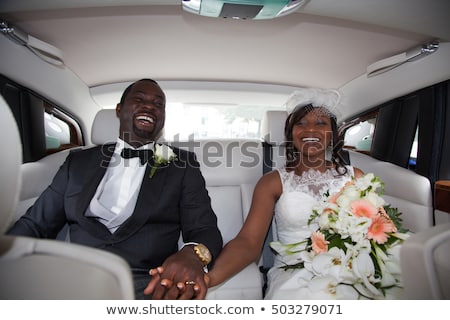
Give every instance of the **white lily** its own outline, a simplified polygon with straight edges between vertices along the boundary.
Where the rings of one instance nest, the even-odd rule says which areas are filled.
[[[353,270],[357,276],[362,282],[367,289],[374,295],[380,295],[381,293],[373,284],[379,282],[375,277],[375,268],[373,262],[368,254],[364,253],[360,253],[353,261]]]

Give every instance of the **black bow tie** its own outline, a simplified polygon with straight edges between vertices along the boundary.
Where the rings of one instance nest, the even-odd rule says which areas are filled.
[[[153,155],[153,150],[149,149],[137,150],[128,148],[124,148],[121,153],[121,157],[127,159],[137,157],[139,157],[140,161],[142,165],[146,163]]]

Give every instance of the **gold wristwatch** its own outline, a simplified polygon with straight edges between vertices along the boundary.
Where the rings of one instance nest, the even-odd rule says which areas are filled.
[[[204,245],[200,243],[198,244],[197,244],[193,247],[194,251],[204,265],[206,266],[211,262],[212,258],[211,254],[207,247]]]

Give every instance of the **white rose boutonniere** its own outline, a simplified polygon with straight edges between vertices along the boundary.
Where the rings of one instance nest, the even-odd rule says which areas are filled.
[[[153,155],[154,163],[152,167],[150,172],[149,177],[152,178],[156,171],[157,167],[161,166],[162,165],[166,165],[177,158],[176,155],[170,147],[166,145],[162,144],[155,144],[154,153]]]

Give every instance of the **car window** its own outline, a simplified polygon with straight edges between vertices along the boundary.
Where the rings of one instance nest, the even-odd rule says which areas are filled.
[[[409,163],[409,167],[411,170],[415,170],[416,166],[417,157],[418,151],[418,127],[417,127],[413,143],[411,149]]]
[[[266,110],[274,110],[281,108],[276,106],[245,105],[233,104],[206,104],[184,103],[168,103],[166,107],[165,140],[213,139],[244,138],[257,139],[261,137],[260,129],[263,116]]]
[[[375,130],[376,116],[363,121],[358,122],[348,128],[345,133],[344,140],[344,144],[347,148],[354,149],[361,152],[368,153],[370,152],[374,130]]]
[[[5,77],[0,75],[0,92],[12,111],[17,123],[21,138],[23,147],[23,162],[35,161],[49,154],[65,149],[83,145],[83,139],[80,126],[74,118],[60,107],[39,94]]]
[[[44,117],[43,117],[45,136],[45,146],[46,154],[53,153],[62,150],[83,145],[83,142],[80,125],[72,117],[57,107],[42,99],[42,103],[44,107]]]
[[[68,124],[60,119],[59,119],[52,114],[45,112],[44,117],[45,134],[46,146],[46,150],[58,148],[63,144],[70,144],[70,129]]]

